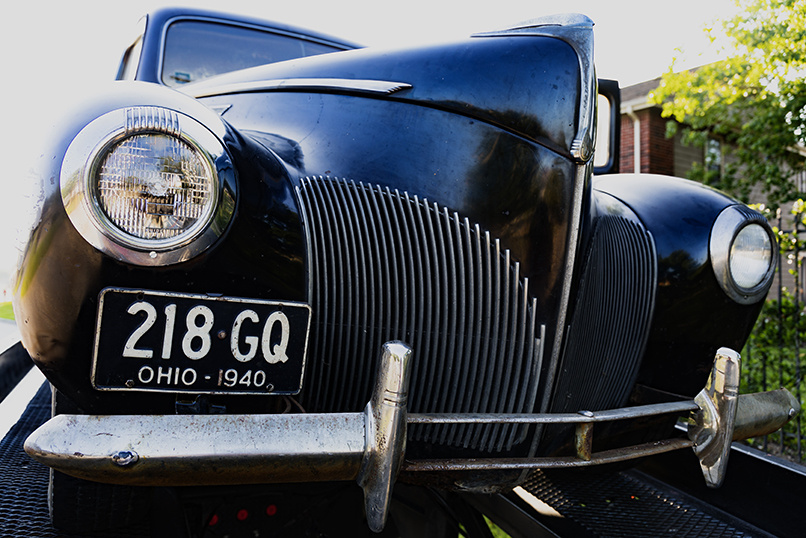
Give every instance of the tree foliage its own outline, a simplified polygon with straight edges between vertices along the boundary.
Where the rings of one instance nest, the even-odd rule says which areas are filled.
[[[694,178],[728,191],[748,202],[753,186],[760,186],[771,204],[775,205],[802,196],[791,178],[803,169],[806,144],[806,0],[736,0],[738,15],[721,21],[721,33],[726,40],[727,59],[689,71],[674,73],[674,65],[663,75],[660,85],[650,98],[657,104],[662,104],[664,115],[682,124],[684,141],[704,146],[709,138],[721,141],[727,154],[720,174],[707,174],[707,167],[694,168]],[[710,29],[712,40],[720,33],[717,29]],[[679,124],[670,122],[672,130]]]

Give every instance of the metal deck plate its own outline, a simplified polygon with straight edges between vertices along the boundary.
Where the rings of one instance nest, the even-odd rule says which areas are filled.
[[[523,488],[561,514],[586,530],[593,536],[655,538],[665,536],[707,537],[731,538],[740,537],[771,537],[772,535],[724,513],[640,472],[632,470],[618,473],[586,470],[577,472],[559,472],[539,471],[532,473]]]
[[[28,457],[23,450],[23,442],[31,432],[49,418],[51,413],[50,408],[51,393],[49,385],[45,382],[39,390],[20,419],[0,442],[0,536],[48,538],[84,538],[149,536],[149,531],[146,525],[137,529],[117,529],[113,532],[105,533],[83,533],[79,535],[64,534],[54,530],[50,523],[48,508],[48,468]]]

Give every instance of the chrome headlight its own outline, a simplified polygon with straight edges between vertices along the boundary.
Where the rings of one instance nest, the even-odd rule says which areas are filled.
[[[187,260],[209,247],[225,230],[234,209],[234,194],[220,177],[220,173],[232,174],[230,159],[221,141],[201,123],[181,113],[160,107],[142,106],[111,111],[88,124],[75,138],[66,152],[61,173],[61,195],[70,220],[85,240],[100,250],[120,260],[139,265],[164,265]]]
[[[777,260],[775,253],[776,242],[770,227],[761,215],[743,206],[730,206],[721,212],[714,224],[711,232],[709,249],[713,268],[718,281],[727,295],[740,304],[752,304],[764,298],[772,281]]]

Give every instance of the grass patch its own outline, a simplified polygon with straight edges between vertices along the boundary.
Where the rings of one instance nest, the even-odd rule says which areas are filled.
[[[4,302],[0,304],[0,319],[14,320],[14,314],[12,308],[12,302]]]
[[[510,538],[510,535],[509,535],[494,523],[485,516],[484,518],[489,527],[494,538]]]

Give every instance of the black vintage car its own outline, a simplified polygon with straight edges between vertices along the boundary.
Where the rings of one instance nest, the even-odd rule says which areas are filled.
[[[740,350],[773,278],[775,237],[762,215],[718,192],[678,178],[617,174],[618,88],[594,75],[591,21],[583,16],[551,17],[455,42],[400,50],[375,50],[298,29],[189,10],[163,10],[148,16],[142,35],[123,58],[118,83],[70,112],[62,133],[40,162],[41,202],[17,276],[14,305],[25,348],[53,386],[54,416],[25,443],[28,454],[52,467],[51,510],[55,525],[69,529],[96,528],[172,512],[198,533],[225,534],[224,525],[256,524],[228,511],[229,499],[261,498],[264,515],[282,514],[274,531],[292,534],[382,531],[391,535],[456,535],[459,525],[472,534],[474,525],[464,494],[510,492],[535,469],[586,467],[694,447],[709,485],[721,483],[730,440],[777,429],[795,409],[785,391],[737,398]],[[177,510],[167,510],[154,491],[173,491]],[[674,428],[680,417],[689,417],[688,436]]]

